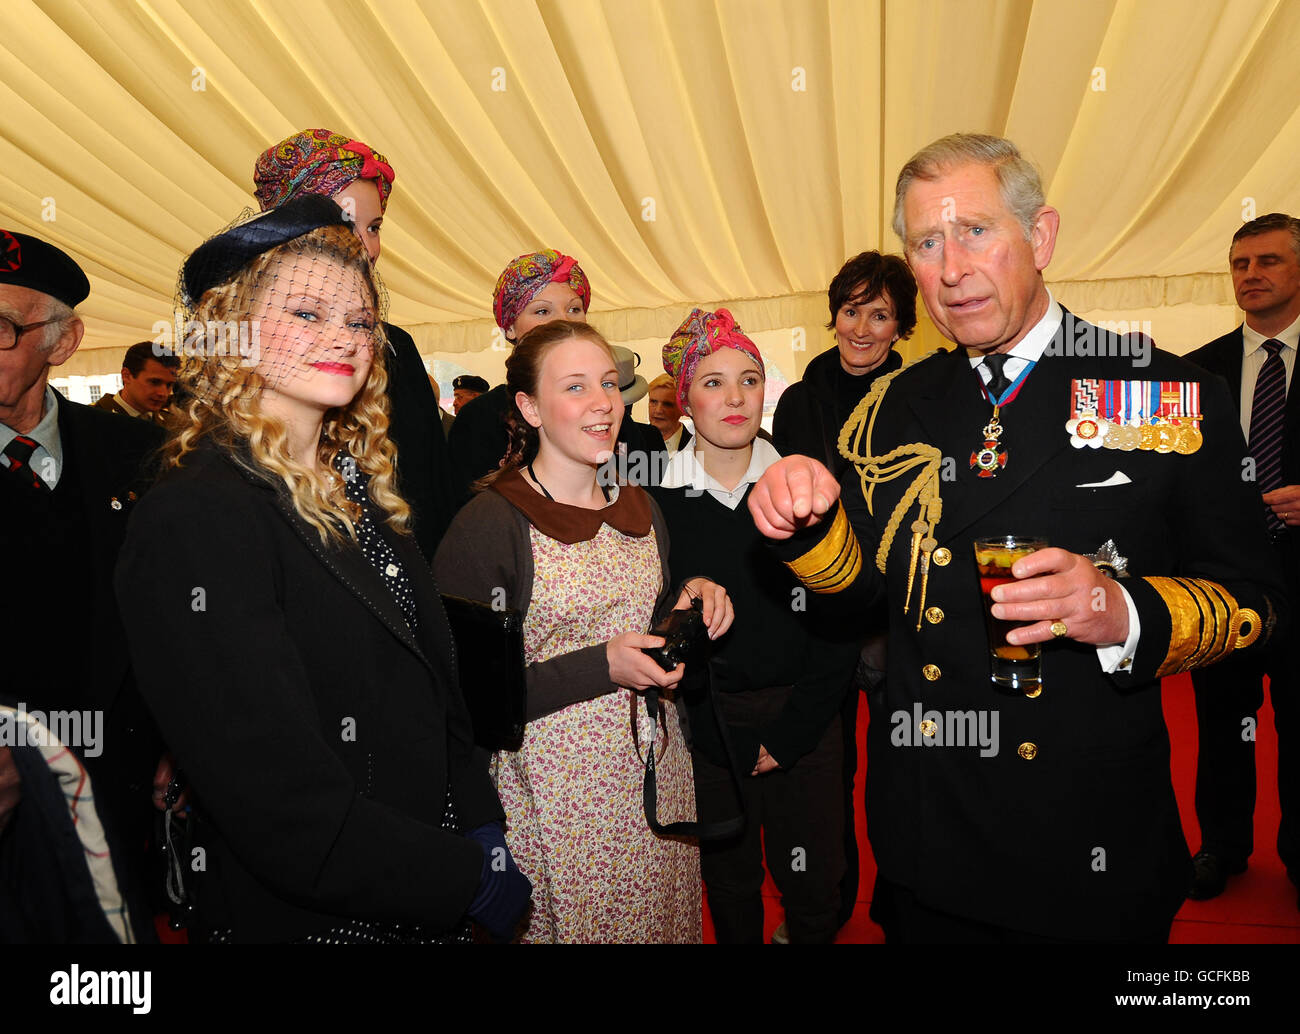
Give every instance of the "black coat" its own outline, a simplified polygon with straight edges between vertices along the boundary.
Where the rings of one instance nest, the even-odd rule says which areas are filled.
[[[147,490],[162,433],[153,424],[72,402],[56,392],[63,465],[58,490],[60,516],[32,513],[31,506],[53,504],[53,496],[29,500],[27,487],[0,480],[0,539],[5,543],[5,591],[0,613],[5,628],[22,630],[11,675],[23,672],[28,677],[4,679],[0,687],[0,698],[31,710],[97,711],[103,714],[103,740],[95,757],[76,748],[94,782],[97,808],[114,849],[140,937],[152,936],[144,899],[145,860],[142,848],[152,829],[151,781],[164,747],[136,689],[112,583],[113,573],[135,500]]]
[[[1001,415],[1008,466],[994,479],[977,478],[967,462],[991,413],[962,351],[933,356],[906,371],[889,387],[877,419],[872,451],[879,456],[904,443],[930,443],[952,462],[940,483],[943,508],[936,535],[941,550],[930,568],[925,607],[939,610],[919,625],[916,602],[903,618],[914,507],[907,510],[881,576],[874,561],[883,530],[912,476],[877,486],[873,513],[866,508],[856,469],[843,477],[844,501],[862,548],[861,575],[840,597],[848,607],[886,595],[890,619],[888,678],[882,695],[869,695],[867,825],[880,872],[935,909],[998,926],[1059,938],[1112,940],[1149,934],[1170,921],[1186,894],[1190,862],[1169,774],[1169,745],[1157,676],[1171,641],[1171,613],[1146,576],[1189,576],[1213,580],[1263,616],[1272,606],[1284,623],[1287,607],[1256,495],[1239,478],[1243,444],[1234,403],[1195,366],[1156,350],[1148,368],[1136,369],[1128,358],[1073,358],[1061,345],[1087,329],[1109,348],[1119,340],[1067,313],[1058,337]],[[1104,675],[1093,647],[1066,640],[1043,647],[1043,690],[1037,698],[1000,694],[989,682],[987,641],[972,540],[1007,533],[1042,536],[1073,553],[1092,553],[1109,537],[1129,560],[1128,590],[1139,614],[1141,634],[1131,671]],[[1191,456],[1071,447],[1066,429],[1071,378],[1201,381],[1204,445]],[[916,711],[979,712],[998,723],[998,753],[983,757],[978,747],[924,744]],[[1112,487],[1079,487],[1108,480],[1119,471],[1131,481]],[[1037,753],[1026,759],[1019,748],[1030,743]]]
[[[801,380],[788,386],[780,397],[773,418],[773,444],[782,456],[797,454],[807,455],[823,463],[839,478],[849,464],[838,452],[838,436],[843,425],[877,378],[900,368],[902,361],[900,354],[891,349],[878,367],[866,374],[851,379],[856,391],[850,405],[841,387],[848,375],[842,370],[838,348],[831,348],[810,361]]]
[[[389,436],[397,446],[399,491],[411,506],[413,513],[413,535],[422,552],[430,561],[456,510],[453,479],[440,410],[422,360],[410,335],[399,327],[385,323],[384,327],[391,347],[387,359],[390,414]]]
[[[326,548],[285,497],[222,456],[205,449],[165,476],[138,508],[122,552],[116,584],[142,690],[194,792],[207,871],[198,875],[200,915],[210,929],[232,928],[237,940],[288,940],[333,927],[346,918],[422,923],[448,931],[463,917],[479,885],[484,854],[478,844],[440,828],[448,780],[463,830],[503,818],[482,753],[473,747],[469,720],[457,683],[452,641],[432,576],[411,539],[388,532],[417,597],[418,629],[413,635],[380,576],[354,547]]]

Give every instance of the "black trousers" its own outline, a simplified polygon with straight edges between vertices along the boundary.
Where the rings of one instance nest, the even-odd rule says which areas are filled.
[[[763,914],[764,852],[782,898],[791,943],[831,943],[839,927],[839,886],[844,872],[842,731],[836,715],[814,750],[791,766],[752,778],[748,773],[756,759],[738,759],[746,768],[740,774],[742,798],[738,803],[729,771],[698,753],[693,754],[698,814],[702,821],[717,821],[733,815],[742,807],[746,821],[743,831],[732,839],[701,843],[701,864],[708,905],[718,943],[763,943]],[[720,696],[721,710],[729,725],[754,726],[779,714],[791,689],[787,686]]]
[[[910,889],[894,883],[878,874],[873,894],[870,916],[884,930],[887,944],[1054,944],[1087,943],[1029,933],[992,925],[933,909],[919,901]],[[1172,922],[1171,917],[1133,930],[1131,936],[1125,938],[1125,943],[1167,944]]]
[[[1195,798],[1195,806],[1202,833],[1201,847],[1232,861],[1245,861],[1253,851],[1253,816],[1256,794],[1255,721],[1263,700],[1263,675],[1268,674],[1277,736],[1277,776],[1281,817],[1276,848],[1293,881],[1300,881],[1300,790],[1295,745],[1300,666],[1296,645],[1300,638],[1292,634],[1264,659],[1253,663],[1233,658],[1193,673],[1199,744]]]

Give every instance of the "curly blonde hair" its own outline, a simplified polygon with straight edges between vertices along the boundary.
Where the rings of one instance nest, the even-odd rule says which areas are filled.
[[[186,456],[208,442],[253,476],[285,489],[297,513],[318,533],[324,546],[356,540],[360,508],[346,498],[343,481],[331,473],[341,452],[369,476],[368,494],[392,528],[406,533],[411,519],[410,507],[396,489],[396,448],[388,436],[387,372],[384,357],[387,342],[379,317],[379,291],[362,242],[350,228],[331,224],[257,256],[229,280],[204,292],[188,316],[178,383],[180,400],[163,454],[163,469],[182,466]],[[360,273],[376,318],[372,366],[363,387],[347,405],[326,411],[317,456],[320,465],[316,470],[292,459],[285,422],[263,411],[259,402],[267,379],[245,360],[238,348],[212,347],[212,334],[199,341],[205,327],[225,327],[251,319],[273,266],[280,260],[299,256],[320,257]]]

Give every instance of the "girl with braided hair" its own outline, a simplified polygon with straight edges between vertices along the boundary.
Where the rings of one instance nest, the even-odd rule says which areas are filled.
[[[695,806],[689,760],[676,708],[665,708],[660,726],[647,717],[637,692],[654,687],[671,692],[683,678],[684,666],[667,673],[641,651],[664,641],[646,633],[656,614],[699,596],[711,638],[725,633],[734,616],[725,590],[699,577],[672,591],[663,518],[647,493],[634,485],[603,485],[597,474],[614,447],[624,410],[613,352],[599,333],[584,323],[559,320],[525,333],[506,364],[511,403],[508,450],[504,464],[454,520],[434,562],[443,591],[516,608],[524,614],[527,722],[521,749],[494,757],[497,788],[507,815],[507,841],[522,870],[534,883],[534,911],[521,938],[526,942],[693,942],[701,940],[699,852],[693,841],[657,836],[648,826],[642,802],[643,752],[655,750],[661,822],[694,820]]]

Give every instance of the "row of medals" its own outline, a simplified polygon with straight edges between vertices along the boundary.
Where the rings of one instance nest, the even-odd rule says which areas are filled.
[[[1076,434],[1085,439],[1094,437],[1105,428],[1102,447],[1124,451],[1142,450],[1166,454],[1172,452],[1187,456],[1196,452],[1204,442],[1196,418],[1156,418],[1151,422],[1143,422],[1138,426],[1114,422],[1094,414],[1082,414]],[[1090,422],[1095,427],[1092,434],[1085,433]]]

